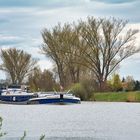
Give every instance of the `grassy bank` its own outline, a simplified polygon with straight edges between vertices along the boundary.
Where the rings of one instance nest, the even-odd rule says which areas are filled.
[[[98,93],[94,93],[94,95],[92,95],[91,99],[93,102],[93,100],[97,101],[101,101],[116,102],[140,102],[140,91],[136,91],[138,92],[110,92]]]

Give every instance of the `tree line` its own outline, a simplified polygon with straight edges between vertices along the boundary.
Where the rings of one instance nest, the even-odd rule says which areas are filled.
[[[108,91],[117,91],[115,92],[122,91],[136,91],[140,90],[140,81],[136,80],[131,76],[127,76],[122,78],[122,80],[119,75],[120,74],[115,74],[108,80],[107,84],[108,82]]]
[[[87,17],[86,21],[80,20],[71,24],[66,22],[63,26],[60,23],[51,29],[46,28],[42,30],[42,35],[43,43],[40,49],[41,49],[42,55],[45,55],[48,59],[48,57],[55,63],[53,72],[46,70],[42,72],[37,64],[37,60],[33,59],[31,55],[21,50],[15,48],[11,48],[6,50],[1,50],[1,55],[2,63],[0,67],[1,70],[5,71],[12,84],[22,84],[26,78],[26,81],[35,91],[40,90],[47,91],[45,90],[59,89],[60,85],[65,88],[69,88],[75,84],[85,81],[89,82],[92,86],[92,90],[103,91],[110,89],[109,84],[111,85],[109,78],[119,67],[122,61],[140,51],[140,47],[136,45],[136,35],[139,31],[136,29],[131,29],[125,28],[128,22],[120,19],[110,18],[111,19],[101,18]]]

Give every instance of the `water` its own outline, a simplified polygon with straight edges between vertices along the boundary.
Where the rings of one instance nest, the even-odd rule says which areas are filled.
[[[0,104],[0,114],[3,118],[3,125],[2,130],[7,132],[7,135],[2,138],[4,140],[15,140],[20,138],[26,130],[27,134],[26,140],[38,140],[41,135],[44,134],[47,140],[106,140],[140,140],[140,103],[115,103],[93,102],[82,102],[82,104],[66,105],[10,105]]]

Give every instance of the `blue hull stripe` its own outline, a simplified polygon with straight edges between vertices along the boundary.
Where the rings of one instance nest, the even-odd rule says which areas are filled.
[[[0,96],[0,100],[3,101],[7,102],[8,104],[8,102],[13,103],[11,102],[16,103],[27,102],[29,104],[65,104],[69,103],[67,104],[72,103],[80,103],[80,100],[76,99],[72,99],[62,98],[64,99],[59,98],[47,99],[46,98],[42,99],[37,99],[29,101],[29,99],[35,98],[35,96],[31,95],[25,95],[21,96],[20,94],[20,96],[16,95],[6,96],[2,95],[4,96]]]
[[[38,99],[30,102],[28,103],[32,103],[33,101],[33,103],[44,104],[58,104],[61,103],[59,104],[63,103],[61,104],[70,103],[80,103],[80,101],[76,99],[67,99],[63,98],[65,99],[55,98],[57,99]]]
[[[0,100],[2,101],[13,102],[22,102],[27,101],[32,98],[34,97],[32,95],[28,96],[30,95],[18,96],[14,95],[12,96],[0,96]]]

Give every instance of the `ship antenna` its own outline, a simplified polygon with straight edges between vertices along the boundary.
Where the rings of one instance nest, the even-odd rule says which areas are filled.
[[[65,93],[67,94],[72,90],[69,90]]]
[[[54,88],[53,89],[56,95],[58,93]]]

